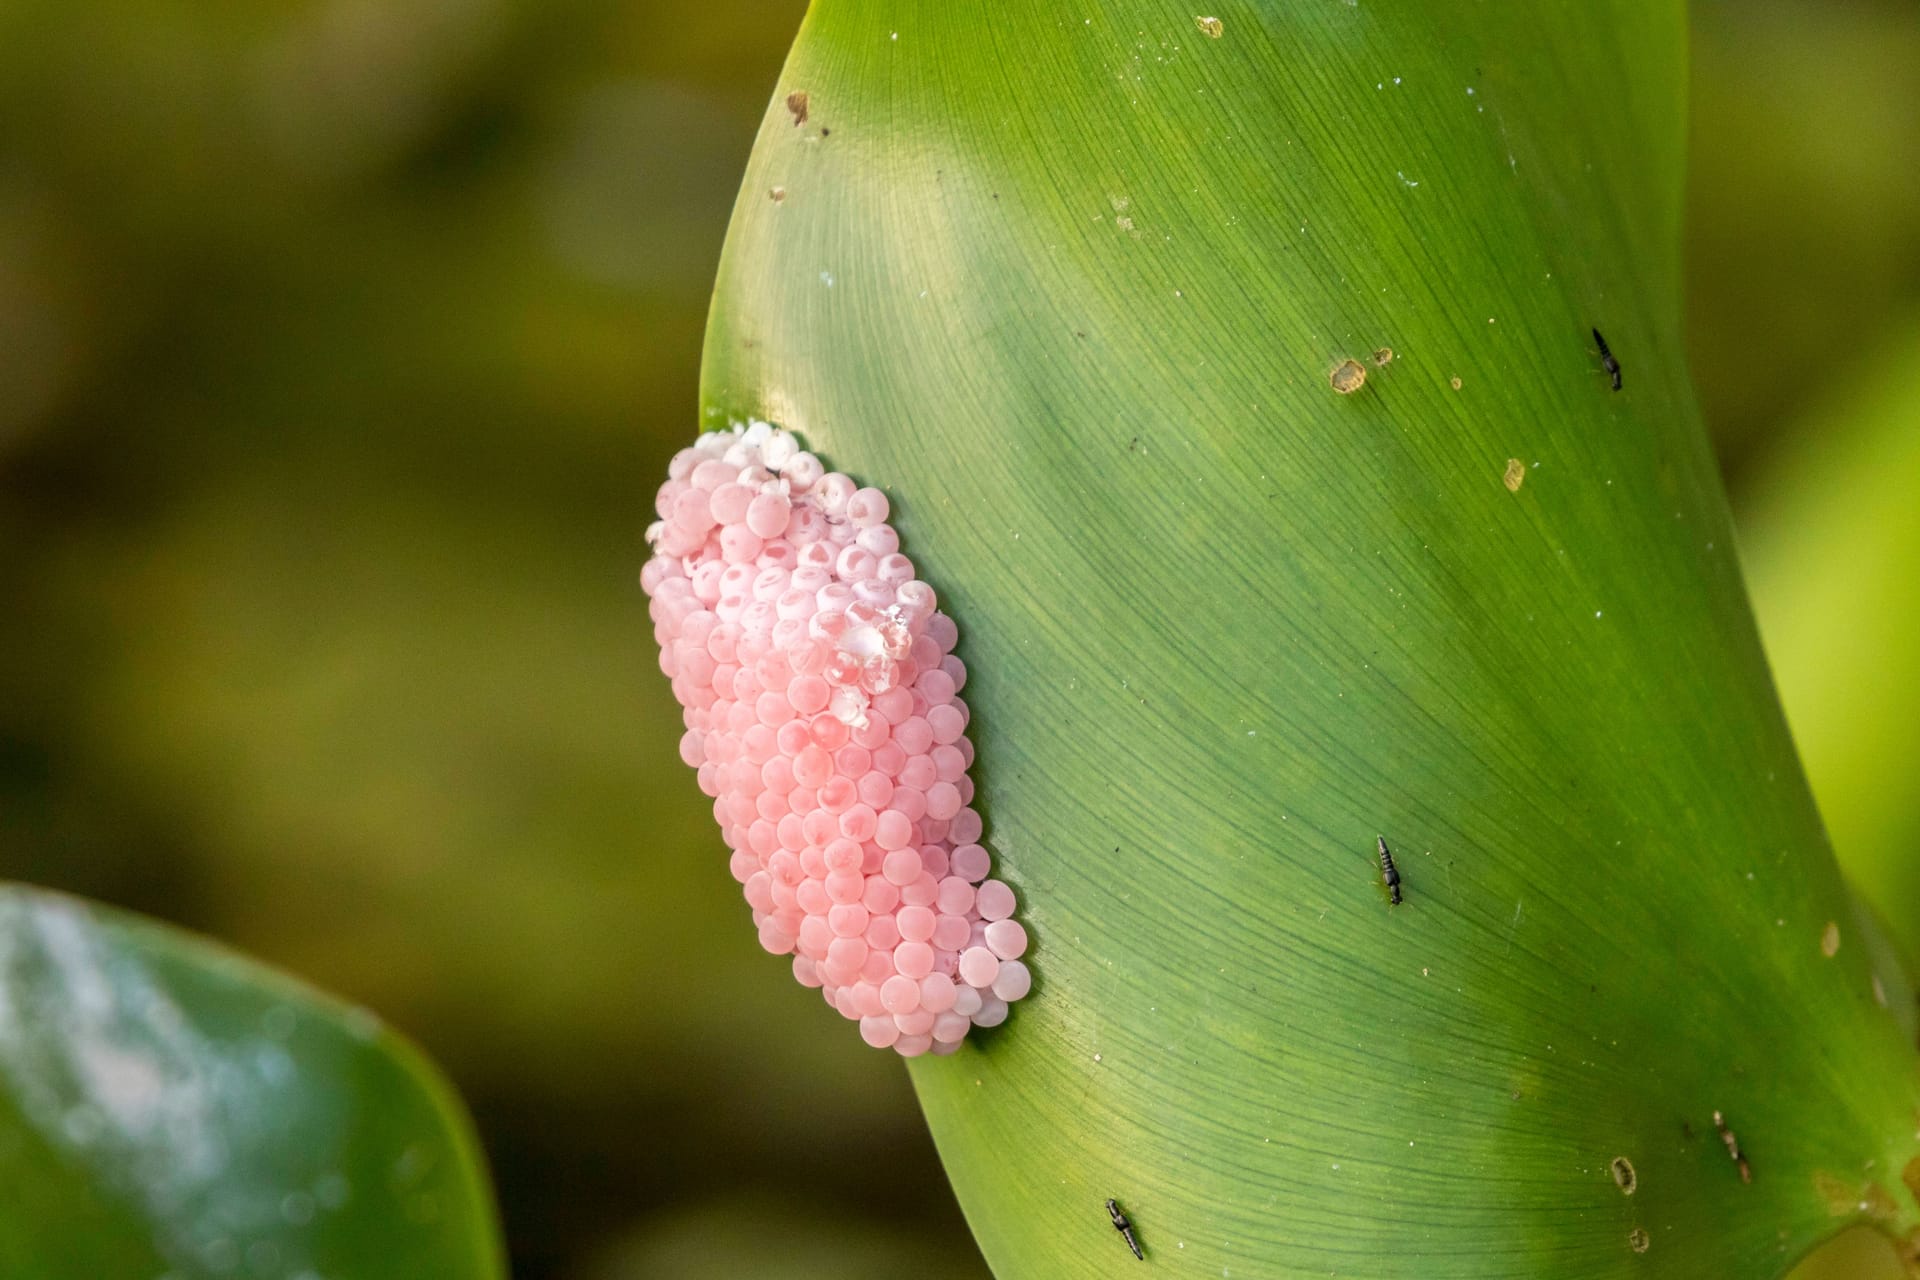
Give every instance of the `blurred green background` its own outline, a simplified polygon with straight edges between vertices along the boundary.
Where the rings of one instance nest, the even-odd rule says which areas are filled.
[[[470,1100],[492,1159],[518,1275],[528,1279],[981,1277],[896,1060],[871,1051],[758,950],[705,804],[675,752],[679,729],[635,582],[653,490],[693,429],[703,312],[738,175],[804,3],[791,0],[15,0],[0,8],[0,876],[65,888],[201,929],[372,1007],[422,1040]],[[1920,12],[1897,0],[1726,0],[1697,5],[1688,286],[1694,378],[1723,456],[1776,669],[1843,862],[1911,951],[1920,934],[1920,165]]]

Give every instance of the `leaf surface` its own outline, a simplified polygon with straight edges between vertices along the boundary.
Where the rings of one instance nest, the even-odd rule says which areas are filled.
[[[1851,1220],[1910,1232],[1920,1211],[1898,1172],[1916,1155],[1916,1055],[1898,1020],[1874,999],[1872,969],[1773,693],[1737,569],[1725,502],[1680,359],[1677,268],[1685,35],[1680,5],[1244,4],[1196,13],[1155,3],[899,6],[876,0],[817,0],[773,98],[734,217],[708,334],[702,405],[711,425],[757,415],[801,431],[832,465],[888,491],[907,550],[960,625],[987,838],[1034,938],[1035,992],[1000,1031],[911,1070],[944,1160],[986,1256],[1002,1279],[1112,1276],[1133,1265],[1101,1204],[1117,1197],[1154,1265],[1192,1276],[1551,1277],[1769,1275]],[[1389,906],[1373,851],[1379,834],[1396,850],[1406,901]],[[1750,1164],[1747,1183],[1714,1125],[1720,1111]],[[1352,395],[1330,385],[1346,359],[1368,374]],[[1623,370],[1612,391],[1593,331],[1600,329]]]

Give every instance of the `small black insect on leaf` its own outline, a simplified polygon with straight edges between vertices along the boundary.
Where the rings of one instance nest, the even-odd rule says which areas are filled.
[[[1383,880],[1390,893],[1390,900],[1393,905],[1399,905],[1402,900],[1401,879],[1393,860],[1392,855],[1383,836],[1377,836],[1378,851]]]
[[[1596,327],[1591,331],[1598,347],[1603,367],[1610,377],[1612,390],[1617,391],[1621,390],[1621,367],[1613,355],[1606,341]]]
[[[1144,1255],[1128,1218],[1113,1199],[1109,1198],[1105,1204],[1113,1226],[1121,1235],[1137,1260],[1144,1260]]]

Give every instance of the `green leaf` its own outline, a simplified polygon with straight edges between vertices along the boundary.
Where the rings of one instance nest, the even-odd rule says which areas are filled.
[[[1860,1220],[1903,1235],[1920,1227],[1920,1206],[1899,1175],[1920,1150],[1914,1046],[1886,1007],[1775,699],[1740,579],[1724,500],[1681,361],[1677,259],[1686,34],[1679,4],[1245,3],[1196,12],[1156,3],[895,6],[874,0],[816,0],[772,100],[732,224],[708,334],[702,408],[709,423],[760,415],[802,432],[832,465],[888,490],[907,549],[960,625],[989,846],[1022,898],[1038,985],[1003,1029],[911,1070],[938,1145],[984,1254],[1002,1279],[1112,1276],[1133,1265],[1101,1205],[1116,1196],[1156,1266],[1213,1276],[1536,1277],[1776,1275],[1819,1239]],[[1377,833],[1396,849],[1407,900],[1390,908],[1373,857]],[[1365,386],[1341,396],[1328,375],[1345,358],[1367,362]],[[1624,369],[1611,391],[1590,332],[1599,327]],[[1719,1111],[1750,1162],[1747,1183],[1714,1125]]]
[[[156,924],[57,894],[0,885],[0,1187],[0,1273],[29,1280],[98,1280],[102,1277],[268,1276],[352,1280],[430,1276],[460,1280],[504,1276],[490,1194],[467,1119],[454,1095],[420,1053],[373,1018],[215,946]]]

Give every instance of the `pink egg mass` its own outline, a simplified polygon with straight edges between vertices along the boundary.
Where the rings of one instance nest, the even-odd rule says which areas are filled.
[[[828,471],[787,432],[757,422],[704,436],[672,460],[648,537],[654,553],[642,572],[664,671],[685,714],[681,752],[713,806],[763,948],[792,958],[794,976],[852,1021],[869,1044],[908,1056],[953,1052],[972,1026],[997,1026],[1031,985],[1011,888],[993,878],[973,797],[964,664],[951,653],[959,634],[900,547],[885,494]]]

